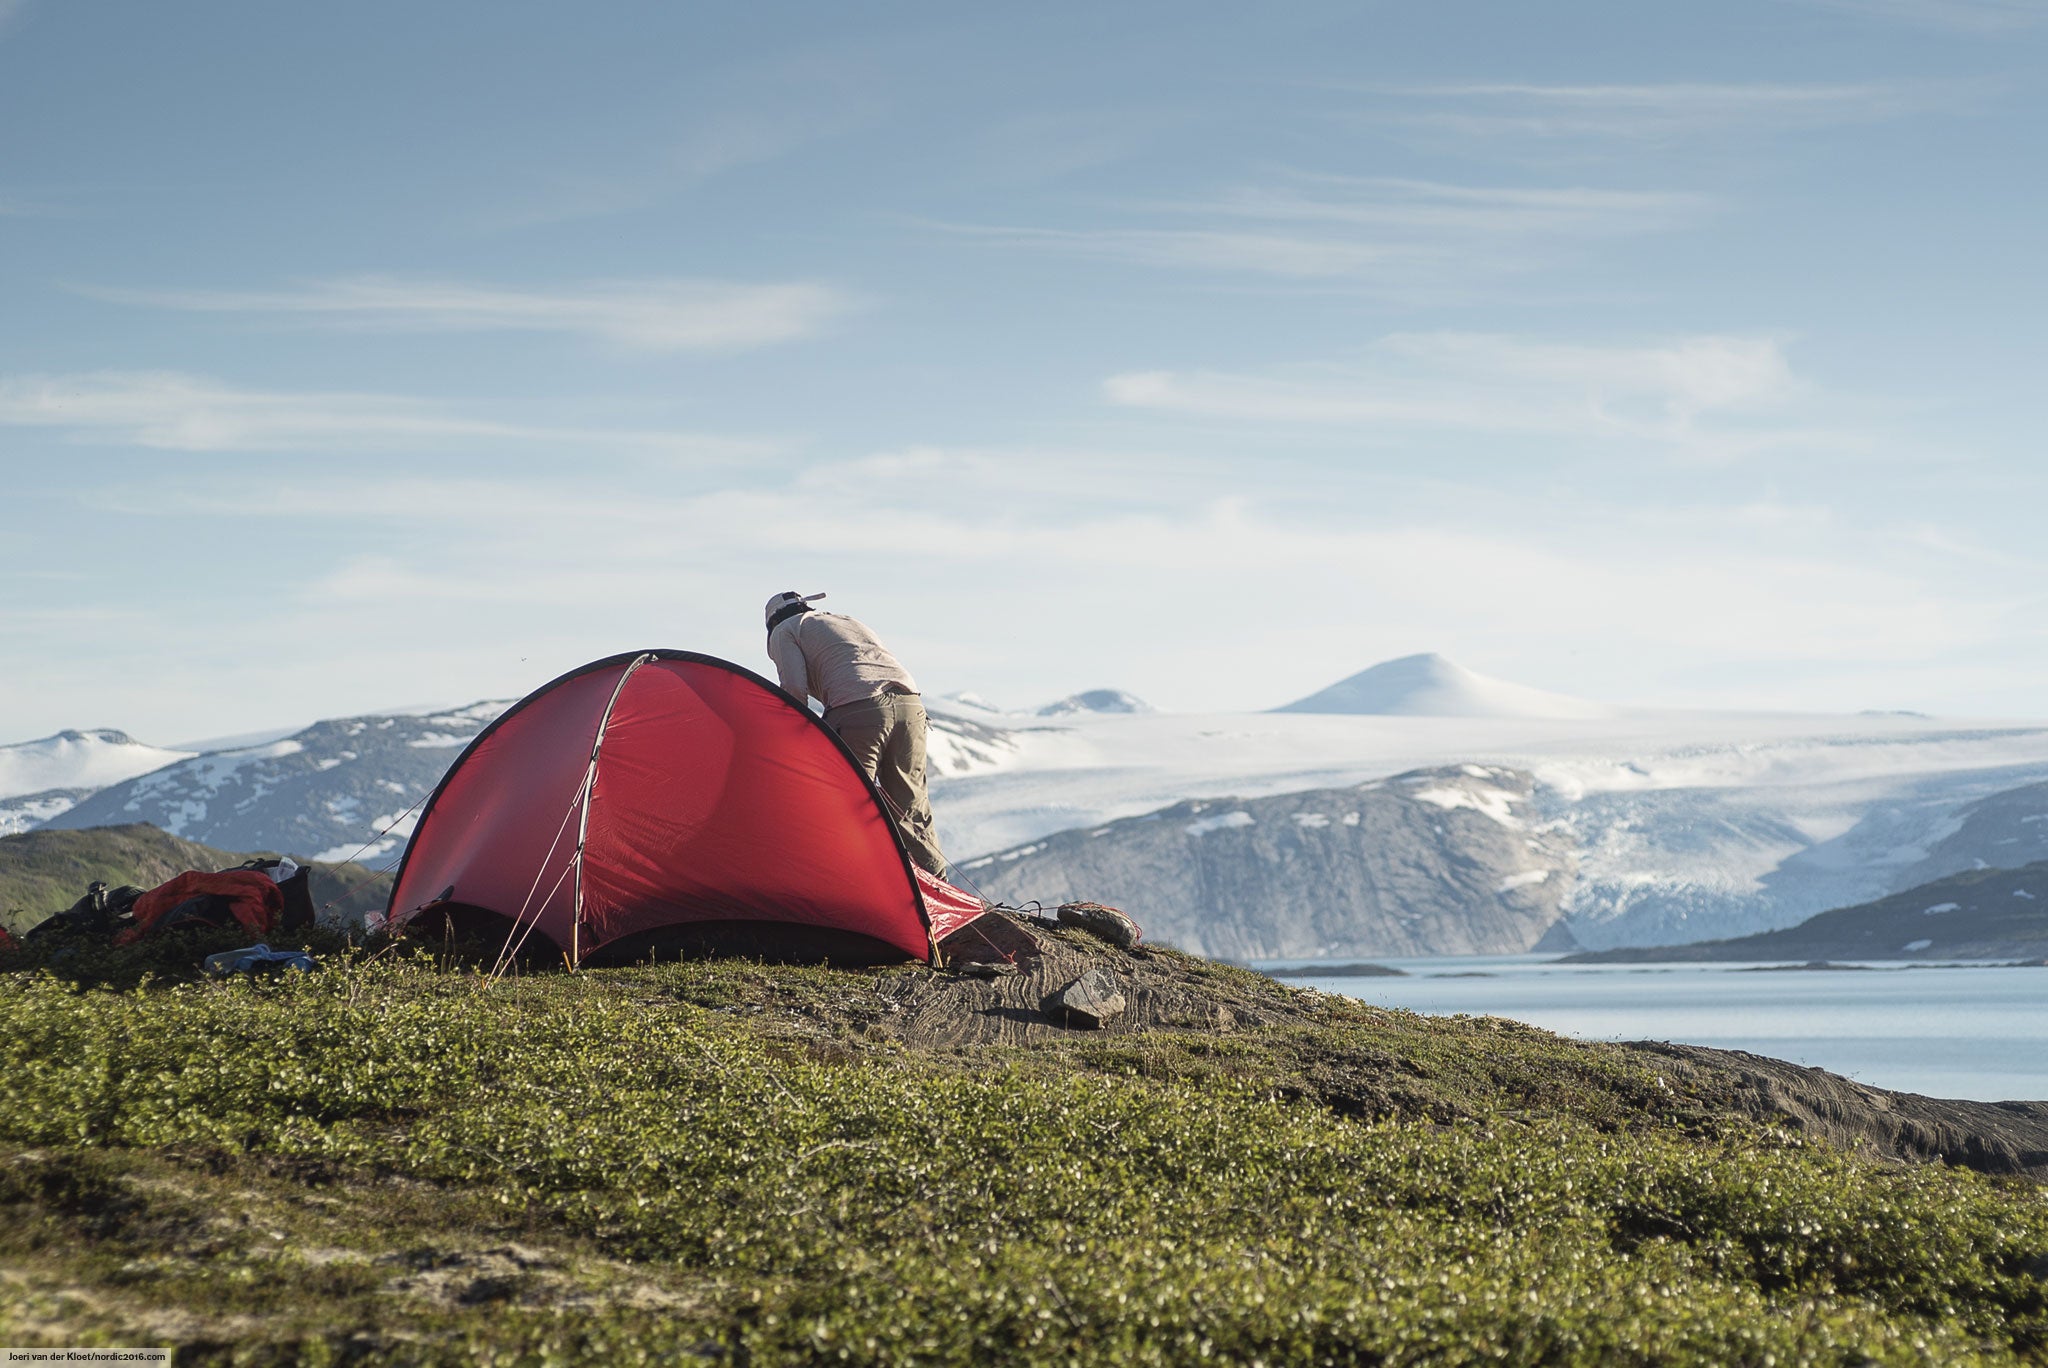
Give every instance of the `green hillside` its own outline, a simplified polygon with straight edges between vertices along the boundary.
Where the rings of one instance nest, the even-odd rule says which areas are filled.
[[[1952,875],[1870,903],[1821,913],[1793,927],[1743,937],[1663,947],[1633,947],[1571,955],[1567,962],[1800,962],[1820,960],[2028,960],[2048,958],[2048,861],[2011,870],[1985,869]]]
[[[1744,1056],[1572,1042],[1497,1019],[1424,1019],[1162,951],[1126,955],[1062,930],[1020,969],[834,971],[715,961],[499,980],[388,952],[289,978],[104,991],[16,973],[0,984],[0,1344],[173,1344],[193,1363],[1516,1364],[2042,1363],[2048,1355],[2048,1199],[2024,1172],[2048,1162],[2048,1110],[1926,1103]],[[1128,1007],[1104,1032],[1063,1029],[1041,1010],[1042,997],[1084,967],[1112,972]],[[2002,1177],[1907,1157],[2014,1169]]]
[[[146,823],[78,830],[36,830],[0,838],[0,924],[15,934],[72,905],[93,881],[149,888],[189,869],[213,870],[231,867],[264,852],[232,853],[185,841]],[[385,906],[392,885],[389,874],[372,874],[355,865],[312,864],[312,894],[316,908],[332,904],[334,915],[355,915]]]

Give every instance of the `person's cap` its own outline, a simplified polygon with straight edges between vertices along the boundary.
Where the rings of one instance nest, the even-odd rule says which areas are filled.
[[[823,599],[827,594],[821,593],[803,595],[793,591],[785,591],[772,596],[766,603],[764,614],[767,624],[772,628],[778,615],[786,610],[794,608],[798,611],[806,611],[810,602]]]

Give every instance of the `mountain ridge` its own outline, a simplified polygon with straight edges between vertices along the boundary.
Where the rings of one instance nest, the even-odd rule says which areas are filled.
[[[1658,947],[1627,947],[1566,955],[1567,963],[1895,961],[2048,960],[2048,860],[2013,869],[1972,870],[1937,879],[1867,903],[1825,911],[1792,927],[1745,936]]]

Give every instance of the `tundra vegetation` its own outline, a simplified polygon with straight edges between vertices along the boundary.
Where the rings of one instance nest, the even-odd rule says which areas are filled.
[[[1131,1015],[1107,1031],[1062,1030],[1001,1004],[1004,981],[917,967],[851,971],[715,960],[485,979],[471,962],[423,951],[330,949],[319,973],[211,983],[163,973],[176,958],[17,956],[0,990],[0,1344],[177,1344],[180,1363],[1432,1363],[1994,1364],[2048,1362],[2048,1199],[2030,1179],[1857,1155],[1725,1108],[1643,1052],[1567,1040],[1491,1018],[1424,1018],[1312,993],[1161,949],[1129,956],[1060,930],[1054,947],[1107,966],[1130,983]]]

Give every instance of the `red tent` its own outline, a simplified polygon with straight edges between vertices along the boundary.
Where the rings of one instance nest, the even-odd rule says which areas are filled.
[[[572,962],[623,960],[652,949],[722,948],[766,954],[801,953],[844,959],[935,958],[937,942],[987,909],[983,901],[913,866],[877,793],[834,732],[777,686],[733,663],[694,653],[659,650],[610,657],[565,674],[514,705],[470,743],[427,802],[398,873],[387,916],[394,931],[411,923],[451,924],[464,931],[511,930],[566,953]]]

